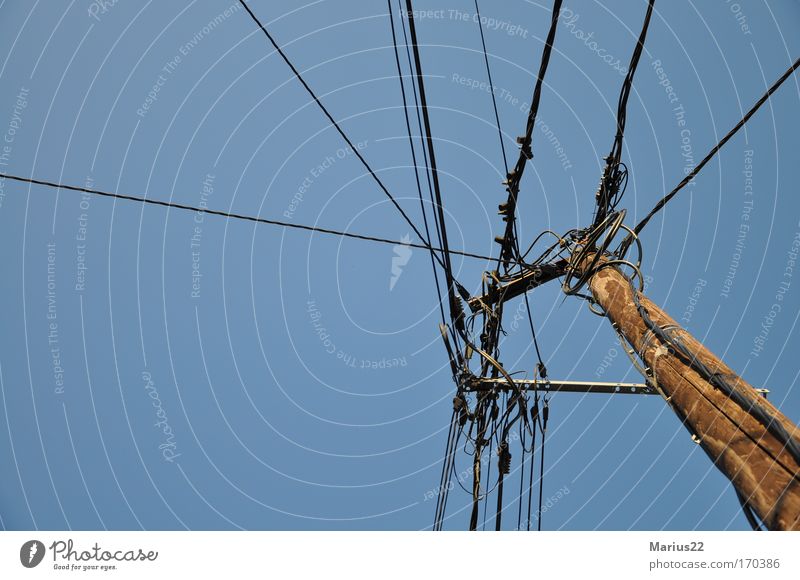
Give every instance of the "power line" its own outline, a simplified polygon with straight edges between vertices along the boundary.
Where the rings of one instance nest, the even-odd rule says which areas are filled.
[[[501,250],[498,262],[509,261],[508,255],[512,248],[511,239],[514,235],[514,227],[517,198],[526,163],[534,157],[531,148],[532,137],[539,106],[544,79],[548,66],[556,33],[562,0],[554,0],[550,26],[544,48],[528,114],[525,135],[517,138],[520,145],[520,153],[516,164],[513,170],[507,174],[507,182],[508,197],[507,202],[500,207],[500,211],[504,216],[507,223],[504,236],[498,240],[501,244]]]
[[[757,111],[800,65],[800,58],[798,58],[766,92],[745,115],[709,152],[704,158],[673,190],[663,197],[645,217],[639,223],[634,229],[634,234],[638,235],[654,215],[660,211],[683,187],[689,183],[716,154],[747,122]],[[629,235],[625,242],[625,249],[629,246],[633,238]]]
[[[416,83],[412,81],[412,92],[414,99],[415,110],[418,130],[423,159],[428,195],[432,207],[435,208],[436,204],[434,198],[426,147],[419,103],[417,87]],[[410,73],[413,77],[414,66],[412,61],[411,50],[406,28],[402,18],[403,12],[402,4],[404,0],[397,0],[400,17],[400,22],[404,40],[406,51],[407,62]],[[442,238],[438,220],[434,211],[434,224],[437,236],[439,247],[442,247]]]
[[[464,318],[463,309],[456,293],[456,286],[451,265],[448,241],[438,173],[429,114],[425,90],[423,73],[416,30],[412,0],[406,0],[407,17],[414,58],[416,76],[419,93],[419,103],[422,113],[428,152],[428,157],[434,192],[436,197],[436,208],[441,238],[441,245],[444,250],[443,257],[451,319],[455,328],[463,333]],[[454,333],[454,338],[458,343],[458,333]]]
[[[509,171],[507,158],[501,126],[495,91],[488,55],[483,28],[483,21],[479,7],[478,0],[474,0],[475,7],[481,39],[482,48],[487,75],[500,144],[502,157],[506,173],[507,175]],[[528,320],[537,357],[540,364],[544,367],[533,320],[532,313],[527,293],[524,293],[524,299]],[[513,234],[514,238],[514,245],[518,258],[521,254],[519,244],[519,237],[515,221],[514,224]],[[523,266],[520,264],[520,274],[523,274]],[[555,5],[553,10],[557,12]]]
[[[289,67],[298,80],[317,104],[334,127],[363,165],[380,188],[420,239],[425,242],[424,237],[383,183],[360,152],[330,113],[293,64],[266,28],[252,11],[244,0],[238,0],[254,22],[261,30],[284,61]],[[426,243],[425,249],[430,249],[430,244]]]
[[[539,485],[538,507],[537,514],[537,531],[541,531],[542,523],[543,491],[544,480],[545,450],[545,444],[547,425],[549,418],[549,400],[545,397],[542,413],[542,417],[541,432],[542,438],[540,460]]]
[[[483,52],[504,163],[506,170],[507,201],[498,208],[506,224],[504,236],[495,238],[501,246],[496,269],[485,277],[493,288],[500,283],[499,272],[502,263],[507,275],[518,262],[521,267],[521,257],[515,219],[517,200],[523,173],[527,162],[533,158],[531,143],[540,101],[544,78],[548,67],[557,28],[562,0],[554,0],[549,32],[543,50],[539,69],[528,114],[525,135],[516,139],[520,146],[519,158],[513,170],[509,171],[506,156],[490,65],[477,0],[475,5]],[[497,506],[495,516],[495,529],[500,530],[502,524],[504,477],[510,472],[511,456],[508,446],[508,431],[515,422],[522,418],[525,428],[529,428],[526,400],[522,392],[518,391],[515,396],[506,400],[506,408],[502,421],[502,435],[498,444]],[[483,309],[483,331],[480,336],[481,350],[467,342],[471,351],[478,352],[482,358],[481,377],[492,371],[492,376],[503,375],[511,386],[515,385],[514,381],[497,360],[502,329],[502,299],[489,310]],[[473,503],[470,530],[477,530],[481,473],[478,467],[482,448],[493,441],[494,437],[485,438],[481,426],[486,424],[488,407],[477,401],[473,420],[478,426],[478,433],[474,443],[475,467],[473,477]],[[542,375],[546,374],[541,358],[529,303],[526,295],[525,302],[532,335]],[[497,428],[496,416],[497,408],[493,402],[491,422]],[[511,414],[517,405],[520,412],[511,420]],[[521,500],[517,519],[521,518]],[[484,501],[484,522],[486,515],[486,501]]]
[[[483,28],[483,22],[479,7],[478,0],[474,0],[477,21],[480,33],[483,53],[494,111],[497,127],[503,161],[506,173],[508,173],[509,169],[502,131],[500,121],[493,81],[488,56]]]
[[[392,6],[392,0],[387,0],[392,39],[402,98],[404,115],[412,159],[417,190],[428,244],[430,245],[431,241],[431,236],[427,216],[427,212],[425,208],[418,168],[416,153],[408,110],[408,104],[399,53]],[[442,323],[446,323],[446,319],[445,315],[437,270],[435,260],[436,256],[431,249],[431,260]]]
[[[655,0],[649,0],[647,9],[640,34],[630,60],[627,74],[620,91],[617,113],[617,128],[611,151],[606,159],[606,163],[596,197],[596,209],[594,221],[595,227],[604,221],[609,213],[613,212],[624,193],[628,175],[627,170],[621,162],[624,135],[627,113],[627,103],[633,84],[634,77],[644,46],[654,6]]]
[[[0,179],[7,179],[19,182],[59,189],[136,202],[145,204],[208,214],[226,218],[251,222],[332,235],[341,237],[392,245],[403,245],[415,248],[430,250],[441,252],[441,249],[422,244],[412,242],[406,243],[401,241],[320,227],[300,224],[265,218],[234,213],[148,198],[144,197],[111,192],[36,179],[0,173]],[[489,261],[495,259],[488,256],[457,250],[449,250],[452,254]]]

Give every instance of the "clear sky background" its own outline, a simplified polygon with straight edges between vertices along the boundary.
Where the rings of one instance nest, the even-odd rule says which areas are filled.
[[[438,328],[438,310],[428,254],[415,249],[392,286],[393,247],[46,189],[5,180],[0,198],[0,294],[4,308],[0,333],[0,526],[7,529],[422,529],[431,526],[454,389]],[[244,11],[228,0],[177,2],[3,1],[0,10],[0,171],[26,176],[396,239],[412,233]],[[800,272],[790,259],[800,243],[800,82],[793,77],[643,234],[648,294],[755,386],[768,387],[772,401],[795,422],[799,421]],[[800,3],[791,1],[658,2],[629,103],[624,156],[632,177],[623,203],[633,224],[699,160],[800,53]],[[559,394],[552,399],[544,484],[544,529],[745,529],[735,493],[659,397]],[[645,11],[645,2],[565,2],[519,208],[522,244],[546,228],[562,231],[589,224],[603,160],[611,147],[618,91]],[[421,222],[385,1],[249,2],[415,222]],[[451,247],[494,256],[501,223],[495,208],[505,197],[499,145],[472,0],[417,1],[419,34]],[[536,291],[530,300],[551,378],[640,382],[608,325],[554,284]],[[481,5],[506,146],[515,154],[550,18],[551,3],[510,0]],[[508,368],[531,372],[535,358],[517,300],[507,305],[503,361]],[[446,529],[466,529],[468,496],[457,487],[450,496]],[[456,277],[476,292],[486,262],[455,258]],[[457,472],[467,469],[468,457],[460,454]]]

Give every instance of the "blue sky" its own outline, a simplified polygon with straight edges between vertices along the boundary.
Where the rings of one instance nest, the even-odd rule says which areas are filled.
[[[6,529],[423,529],[431,525],[454,387],[438,328],[438,305],[427,253],[339,238],[5,182],[0,197],[1,296],[6,307],[0,338],[0,458],[7,474],[0,485],[0,523]],[[8,1],[0,5],[0,169],[8,173],[400,240],[412,232],[236,2],[45,3]],[[798,79],[793,77],[643,234],[648,294],[755,386],[769,387],[771,400],[794,421],[800,420],[797,353],[800,285],[793,257],[800,243]],[[632,175],[623,203],[633,224],[729,129],[800,52],[800,4],[792,2],[658,2],[629,103],[624,159]],[[745,529],[734,492],[659,398],[560,394],[552,398],[544,490],[544,529]],[[617,96],[646,3],[566,2],[560,23],[520,200],[518,225],[524,246],[546,227],[561,232],[590,223],[600,168],[612,142]],[[422,225],[385,2],[250,1],[252,7],[415,223]],[[504,200],[502,159],[471,0],[418,1],[418,29],[451,248],[496,255],[497,205]],[[543,353],[554,379],[638,381],[608,324],[552,283],[530,296]],[[550,15],[550,3],[512,0],[481,5],[506,148],[521,134]],[[504,364],[530,373],[536,360],[524,324],[513,324],[520,299],[507,305]],[[468,496],[456,487],[449,500],[446,529],[466,529]],[[477,292],[486,262],[457,258],[456,277]],[[461,453],[457,473],[469,464]]]

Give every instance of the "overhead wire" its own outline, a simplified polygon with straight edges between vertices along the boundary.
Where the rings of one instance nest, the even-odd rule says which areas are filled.
[[[347,135],[300,73],[265,26],[261,22],[244,0],[238,0],[240,4],[263,33],[292,72],[347,144],[379,187],[418,237],[425,242],[425,238],[382,181]],[[447,255],[446,248],[442,250],[443,255]],[[426,242],[427,247],[431,245]]]
[[[507,224],[503,237],[497,239],[501,244],[501,250],[498,263],[509,260],[513,245],[510,240],[514,235],[513,229],[518,195],[521,181],[527,162],[533,158],[533,153],[531,148],[532,136],[538,111],[544,79],[551,55],[559,19],[562,0],[554,0],[550,26],[543,50],[539,69],[528,114],[525,135],[518,138],[520,153],[514,169],[507,173],[506,181],[508,194],[507,202],[501,208],[507,217]]]
[[[399,9],[401,30],[402,29],[408,68],[412,77],[412,94],[414,98],[414,109],[417,122],[418,135],[422,152],[423,162],[423,169],[425,174],[428,194],[428,198],[432,208],[436,208],[436,202],[434,198],[433,189],[430,172],[430,165],[428,161],[428,156],[422,124],[422,117],[419,102],[417,86],[413,75],[414,67],[412,59],[411,50],[405,23],[402,17],[403,11],[402,4],[403,0],[397,0],[397,5]],[[437,236],[438,244],[439,249],[443,247],[441,234],[437,213],[434,211],[432,216]]]
[[[515,220],[516,203],[519,185],[526,162],[533,157],[530,147],[544,79],[553,45],[561,4],[561,0],[555,0],[548,36],[544,48],[526,125],[526,135],[517,139],[520,146],[520,158],[517,169],[509,171],[507,157],[486,43],[479,3],[475,0],[476,20],[479,26],[482,49],[505,171],[508,196],[508,203],[500,205],[499,209],[507,225],[505,235],[495,239],[502,244],[496,272],[487,273],[493,287],[500,283],[499,265],[504,264],[507,277],[512,266],[520,265],[520,276],[527,266],[522,264],[521,254]],[[481,446],[488,442],[493,443],[495,437],[500,437],[498,444],[498,501],[495,522],[496,529],[500,529],[502,516],[502,493],[504,476],[510,466],[510,453],[508,449],[507,428],[521,418],[528,429],[527,396],[516,384],[513,378],[498,361],[500,333],[505,334],[502,324],[503,297],[489,307],[485,305],[482,309],[469,317],[464,329],[472,332],[476,314],[482,311],[484,320],[479,349],[465,335],[464,339],[470,352],[477,352],[482,358],[480,376],[504,377],[514,391],[514,395],[510,399],[505,392],[506,408],[500,421],[503,433],[493,417],[491,421],[494,426],[488,440],[478,437],[475,444],[476,457],[480,455]],[[527,294],[524,298],[538,363],[537,368],[546,376],[546,371],[541,354]],[[473,495],[473,510],[469,529],[475,529],[477,524],[477,491]],[[485,409],[476,403],[475,412],[477,422],[485,422]],[[478,491],[481,481],[473,480],[473,489]],[[519,411],[512,421],[511,412],[519,406]],[[486,516],[486,497],[484,497],[484,527]],[[476,464],[475,477],[479,477],[479,471]],[[521,517],[521,508],[518,512],[518,521]],[[411,7],[408,1],[409,13]]]
[[[104,197],[175,209],[202,213],[231,219],[306,231],[396,246],[400,245],[427,250],[431,249],[435,252],[442,250],[440,248],[432,247],[425,243],[405,242],[401,240],[395,240],[374,236],[360,234],[316,226],[311,226],[290,222],[200,207],[187,204],[107,191],[44,180],[19,176],[0,172],[0,179],[8,179],[13,181],[62,190],[89,194]],[[491,257],[464,251],[451,249],[450,253],[466,257],[489,261],[495,260]]]
[[[457,287],[454,276],[450,257],[444,210],[437,166],[424,80],[412,0],[406,0],[406,14],[414,59],[417,86],[428,152],[428,159],[436,202],[435,208],[438,218],[441,240],[443,264],[446,278],[451,321],[454,327],[454,340],[458,341],[458,336],[464,334],[464,316],[463,307],[457,294]]]
[[[526,525],[526,530],[530,531],[532,504],[533,483],[535,471],[535,457],[537,424],[541,429],[539,415],[539,395],[537,391],[534,394],[534,405],[531,410],[532,420],[534,427],[531,434],[532,438],[531,445],[531,452],[528,490],[528,499]]]
[[[491,71],[483,26],[483,20],[481,16],[478,0],[474,0],[477,21],[480,34],[482,49],[493,108],[496,122],[501,149],[501,153],[506,173],[509,174],[509,169],[495,92],[495,88]],[[526,307],[527,316],[538,360],[540,365],[544,365],[542,359],[527,293],[524,293],[524,300]],[[514,216],[510,216],[514,229],[513,234],[516,254],[521,263],[519,244],[519,239]],[[522,266],[520,266],[520,275],[522,272]],[[554,6],[554,12],[558,8]]]
[[[495,92],[488,55],[483,27],[483,20],[481,16],[478,0],[474,0],[477,21],[480,34],[482,48],[492,101],[503,161],[506,174],[509,172],[507,157],[501,125]]]
[[[537,516],[537,530],[541,532],[542,524],[543,490],[544,480],[545,450],[545,441],[547,428],[547,424],[549,419],[549,399],[545,395],[544,404],[542,411],[542,417],[541,430],[542,440],[540,456],[539,490]]]
[[[419,122],[425,125],[423,151],[430,195],[435,195],[435,223],[440,247],[433,246],[423,199],[391,4],[388,0],[395,56],[401,88],[407,129],[426,235],[421,233],[261,22],[243,0],[238,0],[372,177],[423,243],[410,243],[382,238],[157,200],[5,174],[0,177],[25,183],[241,220],[394,245],[399,244],[429,250],[443,319],[444,315],[436,263],[443,268],[446,276],[451,320],[455,326],[464,325],[463,312],[456,292],[463,289],[454,278],[450,254],[486,260],[494,258],[451,249],[447,238],[442,200],[411,0],[406,0],[417,78],[414,93]],[[595,227],[589,236],[606,234],[606,242],[610,241],[621,227],[630,233],[607,265],[630,264],[638,271],[638,265],[624,260],[625,251],[651,219],[686,185],[690,182],[800,65],[800,58],[780,77],[748,112],[685,178],[652,209],[632,230],[616,222],[626,214],[614,211],[624,192],[628,174],[621,158],[627,103],[637,65],[641,55],[655,0],[649,0],[646,16],[618,101],[617,132],[598,195]],[[520,138],[520,157],[514,170],[509,170],[483,30],[481,25],[481,39],[507,177],[510,213],[498,263],[525,268],[524,259],[536,243],[537,238],[525,254],[521,255],[515,215],[519,186],[526,162],[532,158],[531,139],[540,99],[543,80],[552,49],[561,1],[555,0],[550,31],[545,46],[529,114],[525,138]],[[654,323],[638,299],[637,290],[633,288],[634,301],[641,316],[651,331],[686,359],[690,367],[731,398],[758,420],[779,440],[794,459],[800,463],[800,446],[765,408],[744,396],[722,376],[707,367],[675,336]],[[540,531],[543,502],[544,448],[550,402],[545,396],[542,417],[538,416],[539,401],[538,392],[535,397],[536,417],[532,416],[534,427],[531,448],[528,508],[528,528],[531,520],[531,494],[534,471],[535,429],[537,422],[542,436],[537,519]],[[441,528],[446,508],[449,480],[461,431],[455,408],[451,420],[445,460],[443,464],[435,527]],[[507,401],[507,410],[502,419],[503,435],[500,441],[507,451],[507,434],[509,427],[521,418],[525,400],[521,391]],[[513,379],[496,360],[502,310],[500,305],[493,344],[488,353],[468,345],[482,355],[495,376],[502,374],[513,386]],[[496,527],[501,528],[502,480],[510,453],[499,466],[499,491]],[[527,295],[523,293],[539,364],[544,369]],[[760,527],[745,499],[737,492],[746,517],[754,528]],[[521,467],[518,524],[521,528],[523,475]],[[564,285],[575,293],[585,280],[581,278],[575,286]],[[519,403],[520,413],[513,419],[509,418],[511,411]],[[484,428],[494,424],[493,434],[499,430],[494,417]],[[525,434],[521,436],[523,452],[522,468],[525,460]],[[560,242],[547,249],[546,254],[558,247],[563,238],[556,235]],[[480,23],[479,0],[475,0],[475,8]],[[593,247],[583,244],[581,252]],[[602,256],[608,244],[597,253]],[[589,267],[590,277],[597,271]]]
[[[450,469],[458,439],[457,410],[454,408],[451,418],[446,447],[446,454],[443,462],[439,488],[437,491],[437,499],[433,530],[439,532],[442,528],[450,486],[449,481]]]
[[[518,513],[517,530],[520,530],[522,526],[522,513],[523,497],[524,485],[525,465],[527,452],[525,446],[525,438],[526,434],[525,430],[521,428],[520,431],[521,455],[520,468],[520,478],[518,498]],[[531,456],[531,462],[533,459]]]
[[[621,161],[625,128],[627,115],[627,103],[633,84],[634,76],[643,50],[653,11],[655,0],[648,0],[648,5],[640,33],[633,51],[626,75],[621,88],[618,103],[615,136],[611,150],[606,159],[606,164],[596,196],[596,206],[594,224],[596,225],[603,221],[610,212],[614,211],[624,192],[628,177],[627,169]]]
[[[431,245],[431,236],[422,191],[415,148],[412,135],[411,124],[408,111],[408,104],[399,53],[392,6],[392,0],[387,0],[391,31],[394,51],[402,97],[404,115],[413,164],[415,178],[427,241],[429,246]],[[435,254],[431,248],[430,254],[435,284],[442,323],[446,323],[446,318],[444,310],[438,274],[435,259]]]
[[[656,204],[653,208],[633,229],[634,234],[639,234],[652,218],[656,214],[662,209],[676,196],[678,192],[695,178],[703,168],[722,148],[748,121],[771,96],[800,66],[800,58],[798,58],[768,89],[742,118],[708,153],[677,185]],[[629,245],[630,241],[625,244]]]

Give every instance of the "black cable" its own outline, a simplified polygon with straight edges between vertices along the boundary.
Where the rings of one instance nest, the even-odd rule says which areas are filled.
[[[363,165],[380,188],[420,239],[424,241],[425,239],[417,228],[371,167],[358,149],[353,143],[301,75],[266,28],[255,15],[244,0],[238,0],[254,22],[258,26],[299,81],[314,100],[331,123]]]
[[[528,296],[528,292],[526,290],[523,294],[530,329],[540,369],[546,374],[546,368],[542,358],[537,336],[533,320],[532,312]],[[516,251],[520,265],[520,275],[522,275],[524,271],[524,267],[520,255],[519,238],[517,237],[516,224],[514,225],[515,231],[514,239]]]
[[[499,532],[502,528],[502,511],[503,501],[504,481],[506,473],[505,468],[506,457],[508,457],[507,461],[510,462],[510,454],[507,441],[502,441],[498,450],[498,473],[497,496],[495,523],[495,530]]]
[[[488,499],[489,493],[486,493],[484,498],[483,515],[482,530],[485,530],[486,519],[488,510]],[[491,457],[493,452],[494,438],[490,436],[489,441],[489,447],[488,456]],[[486,478],[488,482],[491,477],[491,460],[487,464],[487,474]],[[495,419],[491,422],[493,423],[492,430],[496,429]]]
[[[440,186],[429,114],[425,90],[423,73],[413,9],[412,0],[406,0],[407,16],[414,58],[419,98],[428,149],[428,157],[436,200],[436,204],[443,251],[443,265],[446,277],[451,319],[455,328],[461,333],[463,332],[464,318],[463,308],[457,295],[450,257],[448,240]]]
[[[422,149],[424,167],[426,179],[428,195],[432,208],[437,207],[434,198],[427,152],[422,124],[422,118],[416,82],[412,82],[412,93],[414,97],[414,102],[421,149]],[[409,70],[413,76],[414,67],[411,54],[411,47],[408,38],[405,24],[401,16],[400,22],[405,45],[407,62]],[[434,212],[434,222],[439,248],[443,247],[441,233],[436,212]],[[403,13],[402,0],[397,0],[400,15]]]
[[[526,530],[530,531],[532,503],[532,496],[534,473],[536,442],[536,424],[539,420],[539,397],[538,392],[535,392],[534,397],[534,406],[531,411],[533,424],[531,446],[530,469],[528,491],[528,502],[527,511]]]
[[[427,211],[425,210],[421,184],[419,177],[418,166],[408,111],[408,105],[399,54],[391,0],[387,0],[394,51],[396,62],[403,103],[403,109],[411,152],[415,178],[416,182],[427,240],[429,247],[431,244],[431,237],[427,217]],[[439,308],[441,313],[442,323],[446,322],[435,257],[433,250],[431,250],[431,262],[438,299]]]
[[[508,218],[505,232],[502,240],[500,257],[498,263],[509,259],[509,253],[513,245],[509,243],[514,234],[513,224],[520,184],[527,161],[533,158],[531,146],[533,130],[538,111],[543,83],[551,55],[559,18],[562,0],[554,0],[549,31],[543,51],[538,74],[528,115],[525,136],[518,139],[520,146],[520,153],[515,167],[507,176],[507,182],[508,198],[503,210]]]
[[[0,179],[8,179],[19,182],[84,193],[116,199],[131,201],[174,209],[179,209],[233,219],[278,226],[287,228],[327,234],[348,238],[393,245],[404,245],[415,248],[437,251],[443,251],[439,248],[412,242],[406,243],[401,241],[312,226],[216,210],[143,197],[111,192],[36,179],[0,173]],[[452,254],[489,261],[495,260],[491,257],[457,250],[449,250]]]
[[[506,174],[508,174],[509,170],[507,158],[501,126],[492,76],[488,56],[483,28],[483,22],[478,4],[478,0],[474,0],[477,21],[481,39],[483,53],[485,64],[493,106],[504,165]]]
[[[549,417],[549,401],[545,398],[542,414],[542,435],[541,456],[539,480],[539,492],[537,516],[537,530],[541,532],[542,520],[543,488],[545,453],[545,441],[547,424]]]
[[[654,6],[655,0],[649,0],[647,9],[638,40],[631,57],[627,73],[622,85],[618,102],[617,117],[617,128],[611,151],[606,159],[606,164],[597,194],[594,224],[596,225],[603,221],[610,212],[614,210],[621,197],[624,187],[627,182],[627,170],[620,170],[627,110],[627,103],[632,88],[634,77],[644,46]]]
[[[520,431],[521,453],[520,472],[520,481],[518,499],[518,516],[517,531],[521,530],[522,516],[523,491],[524,487],[524,470],[526,458],[525,439],[525,430],[521,428]],[[530,460],[533,460],[532,455]]]
[[[469,527],[470,531],[475,531],[477,528],[480,505],[480,479],[481,461],[481,448],[484,441],[487,426],[485,409],[478,409],[476,405],[476,415],[475,424],[477,428],[475,454],[473,460],[473,480],[472,507]],[[487,491],[487,497],[489,492]]]
[[[509,169],[500,120],[492,75],[488,55],[483,28],[483,21],[481,17],[478,0],[474,0],[475,7],[481,39],[482,48],[491,97],[496,121],[501,149],[501,153],[506,174],[509,174]],[[544,367],[533,321],[529,300],[526,292],[524,298],[530,328],[535,349],[539,363]],[[514,221],[513,226],[514,227],[513,234],[516,252],[519,260],[521,262],[518,233],[516,227],[516,222]],[[520,273],[521,275],[524,267],[520,266]],[[514,216],[508,219],[514,220]],[[539,87],[539,94],[542,88]]]
[[[443,493],[446,467],[449,449],[450,447],[456,421],[456,410],[454,409],[451,416],[447,438],[445,456],[442,462],[442,468],[440,476],[440,482],[436,497],[436,503],[433,530],[438,531],[440,519],[439,517],[441,500],[441,494]]]
[[[498,470],[497,501],[495,527],[496,531],[500,531],[502,519],[504,479],[506,475],[510,474],[512,458],[508,442],[509,431],[520,418],[523,418],[527,424],[527,411],[522,404],[519,407],[519,411],[516,416],[511,420],[509,416],[512,409],[517,406],[518,401],[516,397],[509,397],[507,404],[507,409],[505,422],[502,432],[498,449]]]
[[[448,501],[451,484],[450,476],[448,475],[441,511],[439,529],[441,530],[443,525],[444,517],[446,513],[447,501]],[[455,468],[455,457],[459,439],[461,435],[461,430],[459,429],[456,434],[456,438],[453,444],[453,448],[450,456],[451,458],[451,470]]]
[[[660,211],[683,187],[689,183],[716,154],[747,122],[770,97],[800,65],[799,57],[778,79],[754,105],[745,115],[710,151],[704,158],[675,188],[662,198],[646,216],[638,224],[632,232],[638,235],[654,215]],[[625,247],[629,246],[632,240],[630,236],[625,240]]]
[[[498,260],[498,268],[503,263],[507,274],[510,270],[510,252],[515,251],[519,263],[520,251],[515,216],[520,185],[526,164],[533,156],[531,148],[532,137],[539,106],[544,79],[551,55],[560,13],[561,0],[554,0],[550,27],[543,51],[527,120],[525,136],[518,138],[520,152],[515,168],[509,172],[506,165],[507,176],[506,181],[508,196],[506,203],[501,205],[499,209],[506,223],[504,235],[496,240],[502,244]],[[502,331],[502,316],[503,306],[501,300],[491,313],[484,318],[484,332],[481,338],[482,346],[497,358],[499,346],[499,336]],[[484,51],[484,59],[487,69],[501,142],[501,150],[506,164],[504,147],[494,91],[482,27],[481,28],[482,44]],[[544,369],[528,298],[526,294],[524,298],[533,341],[540,367]],[[507,373],[501,370],[500,366],[492,364],[492,371],[495,376],[499,372]],[[501,498],[498,498],[498,521],[496,525],[499,530]],[[484,375],[490,361],[486,359],[483,366]],[[509,384],[514,387],[513,381],[508,375]],[[520,274],[525,269],[521,265]],[[524,419],[527,425],[527,412]],[[504,418],[508,418],[508,410]],[[476,1],[476,16],[478,8]]]

